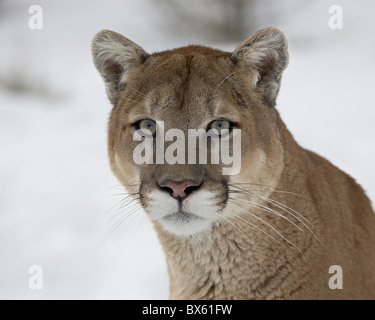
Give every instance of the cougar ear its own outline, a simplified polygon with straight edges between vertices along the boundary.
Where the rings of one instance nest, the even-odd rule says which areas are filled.
[[[92,47],[91,45],[93,59],[95,66],[102,76],[105,83],[107,95],[113,105],[117,104],[117,93],[126,83],[129,70],[145,61],[149,55],[139,46],[118,33],[107,30],[103,30],[96,34],[92,41]]]
[[[235,49],[231,57],[232,61],[237,64],[252,76],[252,86],[261,88],[267,103],[271,106],[276,105],[276,98],[279,91],[282,73],[288,64],[288,47],[286,38],[282,31],[276,28],[271,27],[271,28],[262,29],[248,38]]]

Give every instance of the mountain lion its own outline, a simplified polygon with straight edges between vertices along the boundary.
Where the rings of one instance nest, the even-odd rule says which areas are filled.
[[[108,129],[108,150],[111,168],[116,176],[133,198],[140,203],[152,221],[166,256],[170,280],[170,298],[175,299],[375,299],[375,217],[369,200],[355,180],[322,157],[298,145],[284,124],[275,106],[283,71],[288,63],[287,39],[278,28],[267,28],[252,35],[231,52],[193,45],[153,54],[146,53],[141,47],[119,34],[105,30],[98,33],[92,41],[92,50],[94,62],[104,80],[108,97],[113,106]],[[224,174],[222,169],[229,164],[210,160],[214,143],[228,142],[231,156],[235,154],[234,141],[236,131],[240,132],[240,168],[236,174]],[[206,131],[207,161],[190,161],[191,146],[174,146],[178,139],[187,137],[192,129]],[[135,152],[144,142],[153,150],[145,148],[143,154],[148,153],[148,160],[141,164],[135,161]],[[159,133],[178,128],[179,134],[166,135]],[[158,152],[170,157],[169,161],[158,161]],[[158,138],[163,143],[154,151]],[[192,143],[200,142],[200,136],[195,136]]]

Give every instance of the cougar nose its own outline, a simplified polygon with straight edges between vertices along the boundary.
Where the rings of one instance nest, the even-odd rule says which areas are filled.
[[[182,200],[186,198],[191,193],[195,190],[196,190],[200,187],[200,183],[197,182],[193,180],[186,180],[178,182],[179,181],[165,180],[160,185],[160,187],[171,194],[171,196],[177,199]]]

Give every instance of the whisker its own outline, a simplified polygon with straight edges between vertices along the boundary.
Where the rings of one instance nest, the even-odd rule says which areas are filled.
[[[131,87],[128,88],[130,89],[134,92],[141,97],[145,99],[147,98],[146,95]]]
[[[121,210],[115,214],[112,218],[108,219],[110,220],[106,222],[99,228],[102,228],[115,219],[120,216],[119,220],[117,220],[117,221],[114,225],[121,219],[126,216],[130,216],[131,215],[139,209],[136,205],[137,204],[133,204],[130,208],[128,208],[125,210]]]
[[[301,217],[305,220],[313,227],[313,224],[307,219],[302,215],[296,211],[289,207],[275,200],[264,197],[258,195],[254,195],[257,197],[271,203],[279,208],[284,211],[290,214],[291,215],[303,224],[313,235],[320,243],[324,248],[325,246],[317,235],[312,231],[310,227],[305,224],[302,220],[297,217],[292,213],[293,212],[297,214],[297,215]],[[293,211],[291,212],[289,210]]]
[[[262,219],[256,215],[238,205],[237,203],[234,203],[238,208],[243,210],[244,211],[248,214],[252,216],[256,219],[260,221],[266,225],[274,231],[287,242],[295,248],[296,248],[301,255],[304,256],[304,255],[300,249],[292,242],[282,235],[281,232],[267,222]]]
[[[308,226],[299,218],[294,215],[294,214],[287,210],[288,209],[292,211],[299,216],[305,220],[312,226],[313,226],[311,222],[301,214],[289,207],[275,200],[270,199],[265,197],[263,197],[254,193],[253,194],[253,190],[247,190],[243,188],[241,188],[237,186],[231,185],[234,187],[238,188],[244,192],[259,198],[265,201],[272,203],[276,206],[285,211],[291,215],[303,224],[306,228],[312,232]],[[278,207],[280,206],[284,207],[282,208]]]
[[[118,203],[119,207],[120,210],[128,205],[129,205],[135,201],[141,200],[140,199],[139,193],[135,193],[127,196]],[[138,195],[137,197],[133,197],[136,195]],[[129,200],[129,197],[131,197],[131,200]],[[139,202],[136,203],[140,204]]]
[[[282,203],[272,199],[258,195],[254,194],[254,196],[271,203],[283,210],[287,212],[303,223],[303,222],[290,212],[289,211],[289,210],[293,212],[303,219],[312,226],[314,225],[306,218],[301,214],[295,210],[289,207]]]
[[[236,73],[233,72],[230,74],[221,81],[215,88],[216,89],[213,89],[210,93],[211,96],[222,84],[232,76]]]
[[[246,194],[248,193],[240,190],[228,190],[228,193],[235,193],[242,194]]]
[[[261,186],[267,188],[273,189],[274,192],[279,193],[284,193],[293,195],[304,198],[311,201],[311,198],[309,198],[303,195],[293,192],[282,190],[274,189],[272,188],[275,188],[274,187],[262,184],[256,183],[246,183],[240,182],[242,183],[230,183],[227,185],[232,186],[238,188],[240,188],[236,185],[250,185]],[[261,191],[263,190],[258,190]],[[255,189],[254,191],[256,191]]]
[[[111,187],[108,188],[111,189],[118,189],[125,190],[125,187],[130,186],[130,187],[133,186],[139,186],[141,185],[140,181],[135,181],[135,182],[127,184],[123,184],[115,185]]]
[[[114,208],[119,206],[121,208],[123,204],[123,202],[127,201],[129,197],[131,197],[137,194],[138,193],[130,193],[132,194],[127,194],[124,198],[120,200],[116,203],[109,209],[98,218],[102,218],[110,213]],[[117,196],[123,195],[125,194],[118,194]]]
[[[141,208],[140,204],[138,202],[132,203],[130,202],[124,205],[125,206],[120,207],[118,212],[102,225],[100,228],[102,228],[107,225],[117,217],[125,212],[125,210],[120,210],[123,209],[126,207],[126,211],[127,210],[137,211],[136,210]],[[128,207],[129,206],[131,207]]]
[[[248,236],[244,234],[240,228],[236,225],[235,225],[234,221],[233,223],[228,219],[230,218],[224,217],[223,218],[223,219],[233,226],[233,227],[241,233],[245,238],[246,239],[248,240]]]
[[[111,189],[116,189],[125,190],[125,187],[130,186],[130,187],[133,186],[140,186],[140,183],[134,183],[134,184],[118,185],[110,187],[108,188]]]
[[[244,222],[251,228],[259,231],[263,233],[286,249],[284,245],[278,240],[262,229],[258,227],[254,224],[244,219],[239,216],[232,216],[234,217],[229,217],[232,218],[234,221],[238,221],[239,223]],[[243,236],[244,234],[245,238],[249,238],[239,229],[238,225],[237,227],[234,223],[232,224]],[[230,223],[229,219],[225,218],[224,219],[226,220]]]
[[[126,192],[122,193],[118,193],[109,195],[108,197],[112,197],[121,196],[127,195],[127,197],[130,197],[138,194],[139,192],[130,193]],[[123,198],[121,201],[124,200]]]
[[[136,211],[137,210],[133,210],[129,212],[128,212],[115,223],[112,227],[105,235],[101,241],[99,243],[94,249],[92,252],[92,254],[94,254],[99,251],[99,250],[103,245],[109,238],[120,226],[120,225],[130,217],[133,216]],[[136,207],[135,209],[137,209]]]
[[[97,246],[93,250],[92,254],[95,254],[103,245],[116,230],[128,219],[132,216],[138,216],[134,213],[141,208],[139,201],[139,192],[131,192],[133,193],[126,192],[125,187],[130,186],[140,186],[140,183],[136,182],[125,185],[117,185],[109,188],[112,189],[120,189],[125,193],[115,194],[111,196],[124,196],[119,201],[102,215],[99,217],[102,218],[107,215],[116,207],[118,207],[118,212],[116,213],[109,219],[98,228],[102,229],[115,219],[119,218],[99,242]]]
[[[308,229],[311,233],[319,242],[324,248],[325,246],[320,239],[310,227],[300,219],[302,218],[309,223],[312,228],[313,224],[306,218],[301,214],[295,210],[289,207],[282,203],[272,199],[258,195],[254,193],[253,192],[237,186],[231,185],[234,187],[238,188],[243,191],[248,193],[258,198],[267,202],[271,203],[280,209],[286,212],[292,216],[299,221],[302,225]],[[295,216],[298,215],[299,217]]]
[[[229,189],[228,192],[231,193],[237,193],[246,194],[250,191],[265,191],[260,189],[255,189],[247,190],[245,189],[241,190],[237,189],[239,190],[233,190]]]
[[[252,207],[260,209],[260,210],[268,212],[276,215],[284,219],[303,232],[304,230],[288,218],[276,211],[268,207],[252,201],[248,200],[238,199],[230,198],[231,200],[243,203],[245,203],[251,206]]]
[[[92,252],[92,254],[96,254],[99,250],[104,244],[112,234],[118,227],[119,226],[119,222],[117,222],[115,226],[116,227],[111,228],[105,235],[94,249]],[[126,220],[127,216],[120,219],[120,224],[124,221]]]

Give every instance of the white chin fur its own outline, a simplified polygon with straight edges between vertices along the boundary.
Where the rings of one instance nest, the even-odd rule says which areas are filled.
[[[173,234],[180,236],[189,236],[203,231],[209,228],[212,222],[218,219],[219,217],[213,198],[214,194],[208,191],[200,190],[193,193],[182,202],[181,209],[179,206],[179,202],[167,193],[159,190],[155,190],[148,195],[150,202],[147,209],[151,219],[160,223],[165,230]]]

